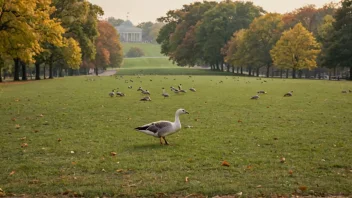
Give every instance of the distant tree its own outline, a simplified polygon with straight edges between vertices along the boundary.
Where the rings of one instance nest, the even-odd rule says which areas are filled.
[[[197,24],[196,31],[197,44],[201,45],[201,49],[202,59],[206,62],[211,65],[215,65],[218,70],[223,70],[224,58],[221,52],[221,48],[230,40],[233,33],[239,30],[244,28],[248,28],[253,19],[259,16],[264,12],[262,8],[254,5],[252,2],[232,1],[222,1],[212,9],[206,12],[201,22]]]
[[[143,22],[139,24],[136,26],[142,29],[142,40],[145,41],[152,41],[153,39],[150,35],[151,30],[152,32],[152,26],[155,25],[151,22]]]
[[[333,29],[329,30],[329,26],[327,23],[326,29],[331,32],[329,37],[326,39],[326,43],[323,46],[323,50],[322,65],[330,67],[350,67],[350,80],[352,80],[352,21],[351,17],[352,9],[352,0],[342,0],[341,3],[341,7],[337,9],[335,16],[334,14],[335,21],[333,24]]]
[[[156,42],[156,40],[162,27],[166,24],[163,23],[154,23],[152,27],[151,26],[151,31],[149,33],[149,37],[153,40],[151,41]]]
[[[228,41],[227,45],[223,49],[224,58],[225,62],[233,67],[237,66],[243,68],[243,66],[249,65],[250,61],[249,56],[249,49],[245,42],[244,43],[244,38],[248,30],[242,29],[233,34],[232,38]]]
[[[274,48],[270,52],[275,65],[281,68],[289,68],[293,70],[292,78],[296,78],[296,71],[303,69],[311,69],[316,67],[316,62],[317,56],[320,51],[320,47],[312,33],[305,29],[300,22],[291,29],[284,32],[280,39],[276,44]]]
[[[249,28],[245,35],[244,40],[246,47],[251,50],[247,50],[247,54],[248,58],[253,66],[258,69],[256,74],[259,75],[259,68],[263,66],[267,68],[266,76],[269,77],[269,70],[272,65],[272,59],[270,53],[270,51],[276,43],[279,40],[284,29],[284,24],[282,20],[282,16],[280,14],[270,13],[263,16],[257,18],[251,23]]]
[[[94,64],[95,64],[96,71],[96,75],[98,75],[98,67],[105,68],[108,66],[115,67],[120,67],[122,62],[123,58],[122,46],[119,39],[119,36],[116,30],[112,25],[108,23],[100,20],[98,24],[99,36],[96,41],[96,46],[97,52]]]
[[[110,23],[113,27],[121,26],[120,25],[125,21],[121,19],[117,19],[113,17],[109,17],[107,20],[109,24]]]
[[[143,50],[137,47],[131,47],[127,53],[126,52],[126,57],[140,57],[144,56],[144,54]]]

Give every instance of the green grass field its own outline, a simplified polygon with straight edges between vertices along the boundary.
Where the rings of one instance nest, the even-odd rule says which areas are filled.
[[[0,187],[7,195],[68,196],[100,197],[105,196],[141,197],[202,195],[206,196],[234,194],[241,192],[243,197],[289,195],[296,193],[303,195],[352,195],[352,160],[351,155],[352,125],[351,121],[352,103],[352,94],[341,94],[342,89],[352,89],[351,82],[333,81],[267,79],[266,83],[255,78],[216,76],[154,76],[126,76],[122,79],[113,77],[90,77],[96,81],[85,81],[86,77],[72,77],[19,84],[0,84],[0,111],[1,129],[0,148],[1,152],[0,169]],[[179,132],[167,138],[171,146],[160,145],[158,139],[133,130],[136,127],[156,120],[174,120],[174,112],[179,108],[185,108],[190,114],[181,116],[181,122],[184,127],[189,125],[193,128],[184,128]],[[177,86],[180,82],[186,90],[194,86],[198,91],[177,95],[167,89],[171,97],[163,99],[161,95],[161,87]],[[140,86],[151,91],[152,102],[141,102],[142,95],[135,90]],[[122,98],[109,98],[108,93],[116,87],[127,95]],[[269,92],[258,100],[249,100],[259,89]],[[294,90],[294,97],[284,98],[283,94],[290,90]],[[225,160],[229,163],[229,167],[220,165]],[[279,162],[282,157],[286,159],[285,163]],[[132,78],[133,83],[124,83]],[[128,85],[133,85],[133,89],[128,89]],[[111,156],[111,152],[116,152],[116,156]]]

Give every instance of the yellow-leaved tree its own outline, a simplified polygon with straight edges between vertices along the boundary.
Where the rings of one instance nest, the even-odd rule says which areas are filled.
[[[82,62],[82,56],[81,49],[78,42],[75,39],[71,38],[67,38],[69,39],[64,39],[64,43],[65,45],[62,49],[62,51],[63,57],[69,67],[69,68],[76,69],[74,70],[79,69]]]
[[[278,67],[284,69],[292,69],[292,77],[296,79],[296,71],[303,69],[312,69],[317,67],[316,60],[318,55],[320,51],[320,47],[312,33],[305,29],[300,22],[291,29],[284,32],[280,39],[273,48],[270,52],[274,63]]]

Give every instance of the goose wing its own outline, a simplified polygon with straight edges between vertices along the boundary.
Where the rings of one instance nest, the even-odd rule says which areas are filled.
[[[147,133],[147,134],[156,136],[158,132],[163,131],[167,131],[172,130],[173,126],[171,122],[167,121],[160,121],[151,123],[138,127],[135,128],[136,130]]]

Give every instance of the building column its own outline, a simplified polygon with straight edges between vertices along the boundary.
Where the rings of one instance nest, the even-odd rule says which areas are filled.
[[[139,33],[139,41],[142,42],[142,33]]]

